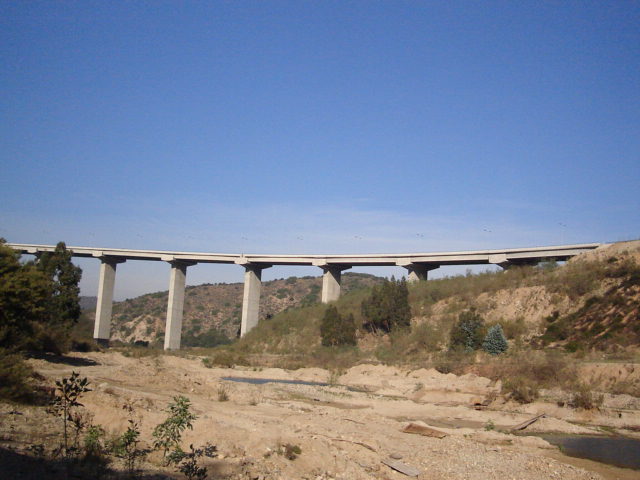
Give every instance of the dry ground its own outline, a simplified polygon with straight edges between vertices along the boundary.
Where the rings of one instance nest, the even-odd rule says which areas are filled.
[[[247,479],[409,479],[381,462],[391,456],[421,472],[418,479],[518,479],[639,479],[639,473],[561,456],[557,449],[536,436],[517,436],[501,432],[541,412],[549,415],[525,429],[526,434],[543,431],[575,433],[603,433],[595,424],[617,428],[640,428],[640,403],[632,396],[608,396],[601,412],[580,412],[548,402],[520,406],[503,400],[499,394],[500,386],[483,377],[444,375],[430,369],[405,371],[389,366],[357,365],[339,376],[321,368],[296,370],[236,368],[205,368],[199,359],[170,356],[131,358],[115,352],[77,354],[75,363],[30,360],[37,371],[52,381],[76,371],[90,379],[93,390],[82,399],[87,411],[93,415],[93,423],[102,425],[113,434],[125,431],[127,423],[126,405],[134,406],[134,415],[141,420],[143,443],[150,444],[152,428],[166,418],[164,410],[175,394],[188,396],[198,417],[182,444],[216,444],[221,456],[209,462],[210,478]],[[42,443],[50,450],[59,440],[59,420],[34,407],[19,407],[0,404],[0,443],[23,452],[31,444]],[[254,385],[221,380],[226,376],[329,382],[329,387],[273,383]],[[423,422],[448,434],[441,439],[401,432],[409,422]],[[292,461],[277,452],[284,443],[301,447],[300,457]],[[145,471],[171,473],[162,469],[159,454],[152,454],[144,465]],[[594,367],[598,373],[609,368],[635,368],[628,366]],[[491,403],[482,410],[473,409],[473,403]],[[222,391],[228,393],[228,402],[219,400]]]

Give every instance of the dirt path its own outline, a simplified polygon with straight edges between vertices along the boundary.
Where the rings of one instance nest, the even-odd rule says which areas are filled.
[[[419,471],[418,479],[565,479],[638,478],[638,472],[623,471],[568,459],[540,438],[533,436],[516,436],[496,431],[520,423],[545,408],[544,403],[522,407],[496,402],[483,410],[475,410],[471,404],[492,398],[500,387],[481,377],[444,375],[428,369],[406,372],[390,367],[365,365],[352,368],[337,380],[342,386],[314,386],[273,383],[255,385],[221,380],[226,376],[328,382],[331,373],[321,369],[302,369],[294,371],[240,368],[232,369],[205,368],[199,360],[170,356],[127,358],[117,352],[79,354],[75,365],[37,360],[31,362],[41,374],[52,379],[67,376],[74,370],[89,378],[93,389],[82,401],[95,422],[113,433],[124,431],[128,422],[124,405],[131,405],[141,421],[143,440],[149,444],[153,427],[165,418],[164,409],[173,396],[180,394],[189,398],[198,417],[192,430],[185,433],[183,445],[212,443],[218,446],[221,456],[208,465],[213,478],[261,479],[409,479],[382,462],[390,457]],[[524,432],[550,430],[577,433],[595,432],[595,428],[579,426],[555,416],[539,420]],[[25,429],[30,417],[45,415],[32,409],[20,418],[12,418],[14,437],[8,432],[7,407],[3,411],[3,439],[25,446],[28,442],[15,433]],[[448,435],[440,439],[402,432],[407,423],[423,421]],[[286,444],[299,446],[302,452],[294,461],[279,453]],[[55,421],[36,421],[41,435],[55,428]],[[160,471],[158,455],[151,455],[145,469]],[[640,423],[640,416],[632,412],[629,417]],[[624,472],[631,472],[636,477],[623,477]],[[228,401],[219,401],[224,393]],[[53,442],[51,435],[44,442]]]

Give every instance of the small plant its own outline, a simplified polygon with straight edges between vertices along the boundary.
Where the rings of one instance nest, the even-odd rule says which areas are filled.
[[[28,451],[38,458],[43,458],[45,455],[45,448],[43,444],[31,444],[25,449]]]
[[[84,468],[84,472],[88,477],[98,479],[102,478],[108,471],[108,465],[110,462],[109,454],[111,453],[107,447],[105,440],[106,434],[105,430],[100,426],[91,425],[87,429],[84,439],[82,465]]]
[[[136,462],[146,456],[147,452],[148,451],[138,448],[140,433],[139,422],[132,419],[128,419],[129,425],[126,431],[114,441],[112,448],[114,454],[125,461],[125,465],[130,476],[134,476],[136,471]]]
[[[188,480],[203,480],[207,478],[207,468],[198,465],[198,460],[204,456],[211,458],[217,457],[217,447],[207,443],[204,447],[194,448],[192,444],[190,446],[190,452],[174,452],[172,455],[172,463],[177,464],[177,470],[185,475]]]
[[[512,399],[519,403],[525,404],[535,401],[539,395],[538,387],[535,382],[525,377],[518,376],[509,379],[504,382],[503,391],[509,394]]]
[[[228,401],[229,399],[228,387],[224,384],[220,384],[218,387],[217,391],[218,401],[223,402]]]
[[[302,452],[301,448],[297,445],[287,443],[280,445],[277,451],[278,454],[283,456],[289,460],[295,460]]]
[[[574,408],[588,410],[599,408],[602,404],[604,400],[604,394],[599,395],[594,393],[586,384],[580,383],[573,393],[569,402],[569,405]]]
[[[253,391],[249,401],[250,406],[255,406],[262,402],[263,400],[263,393],[261,389],[258,389]]]
[[[197,416],[190,411],[190,402],[185,396],[176,396],[168,406],[167,411],[169,415],[166,420],[154,428],[152,435],[155,439],[154,444],[154,448],[163,450],[163,457],[167,465],[171,462],[171,458],[168,458],[169,451],[173,449],[176,452],[181,452],[180,443],[184,430],[188,428],[193,429],[192,422],[196,420]]]
[[[70,452],[68,438],[68,429],[69,423],[73,422],[73,418],[71,414],[73,408],[83,406],[79,400],[83,393],[91,391],[88,387],[89,383],[86,377],[81,379],[78,373],[72,372],[71,376],[56,382],[56,391],[53,403],[54,410],[58,412],[63,418],[63,455],[67,457]]]
[[[84,451],[85,457],[98,457],[103,455],[107,450],[104,441],[106,434],[105,430],[100,426],[93,426],[93,425],[88,428],[84,438]]]
[[[490,418],[486,423],[484,428],[486,431],[490,431],[495,430],[495,425],[494,423]]]
[[[211,359],[207,357],[203,358],[202,359],[202,363],[204,367],[209,368],[213,368],[214,365]]]

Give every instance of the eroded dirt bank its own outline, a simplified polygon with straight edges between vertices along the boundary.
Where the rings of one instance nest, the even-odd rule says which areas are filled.
[[[93,423],[103,425],[108,432],[120,433],[128,427],[125,406],[130,405],[141,422],[143,443],[151,444],[151,430],[167,416],[163,411],[174,395],[188,396],[198,419],[184,437],[184,445],[214,443],[221,455],[209,463],[210,478],[258,479],[409,479],[381,462],[390,457],[419,471],[418,479],[563,479],[638,478],[638,472],[604,467],[562,457],[555,448],[536,436],[518,436],[500,432],[543,412],[548,415],[525,429],[525,433],[548,431],[575,433],[603,433],[596,425],[607,425],[614,428],[640,427],[638,399],[608,397],[601,412],[580,412],[548,402],[521,406],[504,401],[499,395],[500,385],[473,375],[444,375],[430,369],[403,371],[392,367],[359,365],[338,376],[320,368],[295,370],[236,368],[205,368],[199,360],[168,356],[128,358],[116,352],[77,354],[75,365],[37,360],[31,362],[38,372],[53,381],[76,371],[90,379],[93,390],[84,397],[83,404],[93,416]],[[40,409],[22,407],[19,415],[8,413],[16,407],[2,405],[2,443],[22,450],[36,442],[50,446],[57,441],[58,422]],[[255,385],[221,380],[227,376],[329,382],[329,387],[274,383]],[[447,434],[443,439],[402,432],[409,422],[428,424]],[[283,444],[298,445],[302,453],[293,461],[277,452]],[[163,472],[158,454],[150,455],[143,467],[148,471]],[[228,401],[220,401],[223,391],[228,395]]]

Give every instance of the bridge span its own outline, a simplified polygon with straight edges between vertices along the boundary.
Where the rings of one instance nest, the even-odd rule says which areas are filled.
[[[599,243],[493,250],[423,253],[340,255],[326,254],[296,255],[268,254],[232,254],[84,247],[66,246],[73,256],[95,258],[101,260],[94,331],[94,338],[107,343],[110,337],[113,296],[117,264],[130,260],[161,261],[169,263],[171,267],[170,274],[164,349],[180,349],[180,344],[187,268],[198,263],[237,264],[245,268],[241,329],[241,337],[257,325],[259,317],[259,305],[262,270],[278,265],[318,266],[323,272],[322,302],[327,303],[340,298],[341,272],[356,266],[401,266],[407,270],[409,281],[427,280],[428,272],[445,265],[465,265],[494,264],[506,268],[516,265],[533,265],[546,260],[564,261],[574,256],[604,245]],[[6,245],[24,254],[38,255],[56,250],[54,245],[20,244],[8,243]]]

